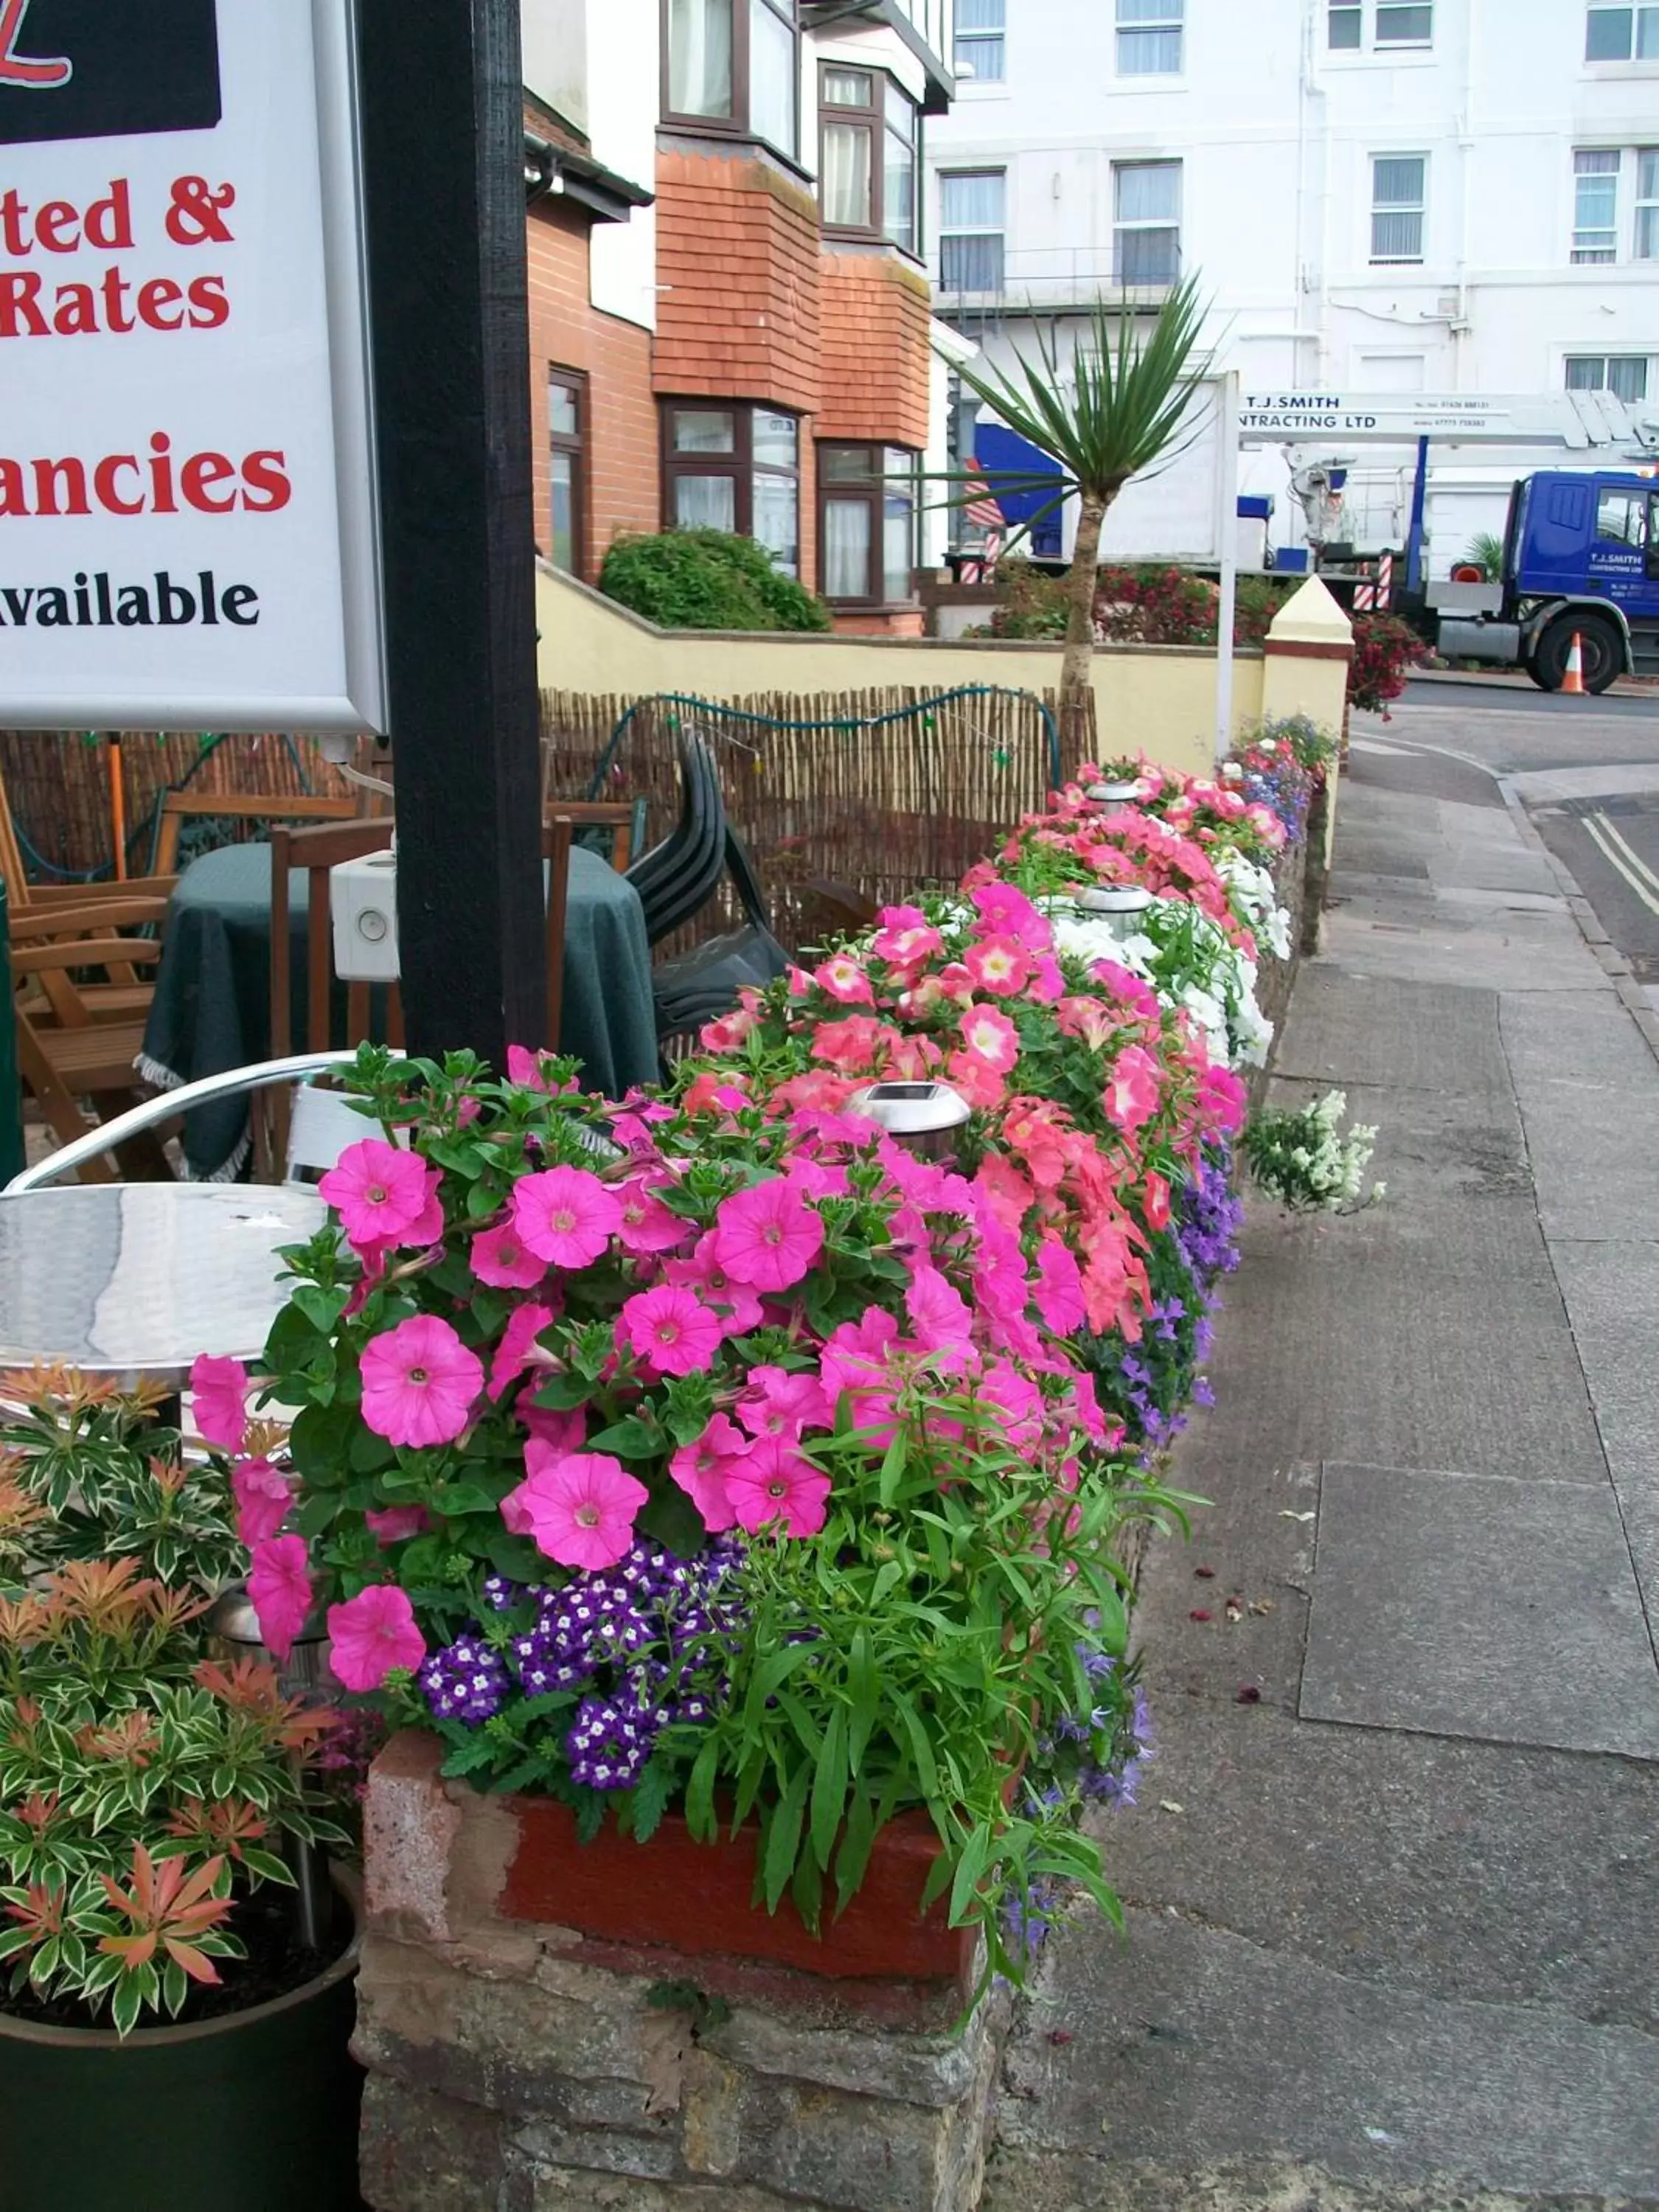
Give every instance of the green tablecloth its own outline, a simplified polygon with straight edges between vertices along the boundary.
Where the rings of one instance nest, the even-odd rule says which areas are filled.
[[[173,893],[140,1067],[147,1079],[168,1088],[270,1057],[270,848],[252,842],[208,853],[187,868]],[[595,854],[578,848],[572,852],[565,939],[565,983],[560,1049],[582,1060],[584,1086],[612,1097],[657,1077],[658,1060],[651,991],[650,956],[639,896],[629,884]],[[246,1155],[248,1127],[245,1102],[232,1098],[187,1115],[183,1145],[189,1174],[196,1179],[222,1179],[237,1174]],[[289,888],[294,989],[293,1050],[305,1049],[307,877],[295,870]],[[343,1027],[343,988],[335,1034]]]

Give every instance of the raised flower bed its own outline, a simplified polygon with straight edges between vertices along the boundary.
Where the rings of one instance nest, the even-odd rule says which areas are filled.
[[[1127,1646],[1133,1531],[1178,1509],[1158,1482],[1159,1454],[1200,1384],[1213,1284],[1232,1261],[1229,1155],[1267,1037],[1256,988],[1267,948],[1291,943],[1270,876],[1309,781],[1256,768],[1241,790],[1147,773],[1128,805],[1067,789],[951,896],[923,897],[713,1026],[668,1095],[611,1106],[577,1092],[561,1063],[515,1053],[505,1082],[463,1058],[443,1068],[364,1056],[365,1133],[324,1184],[339,1221],[293,1260],[297,1288],[270,1339],[264,1387],[295,1416],[284,1452],[243,1453],[232,1478],[262,1632],[278,1657],[320,1612],[338,1682],[403,1726],[372,1774],[366,1808],[368,1915],[357,2048],[368,2066],[363,2189],[377,2212],[434,2212],[484,2203],[967,2208],[977,2201],[984,2115],[1011,1982],[1065,1894],[1116,1910],[1083,1808],[1129,1795],[1148,1728]],[[944,1080],[971,1109],[948,1160],[918,1158],[862,1110],[870,1084]],[[240,1376],[208,1394],[228,1436],[243,1419]]]

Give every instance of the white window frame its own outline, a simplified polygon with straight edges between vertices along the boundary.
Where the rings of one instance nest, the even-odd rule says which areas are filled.
[[[1114,284],[1132,290],[1166,289],[1180,281],[1182,246],[1184,210],[1184,165],[1180,158],[1151,157],[1112,161]],[[1173,218],[1163,216],[1123,218],[1119,212],[1125,174],[1152,169],[1173,171],[1176,183],[1176,211]],[[1171,233],[1174,236],[1174,268],[1171,275],[1152,278],[1133,278],[1124,276],[1122,243],[1127,236]]]
[[[1375,152],[1369,157],[1370,168],[1370,197],[1367,259],[1370,265],[1380,267],[1419,267],[1426,264],[1428,200],[1430,157],[1426,152]],[[1421,172],[1420,192],[1416,202],[1378,202],[1378,169],[1383,162],[1418,162]],[[1418,221],[1418,252],[1414,254],[1382,254],[1377,252],[1379,219],[1414,215]]]
[[[1325,51],[1328,53],[1355,53],[1364,52],[1364,29],[1363,0],[1328,0],[1325,29]],[[1335,21],[1338,16],[1342,17],[1346,28],[1358,28],[1358,36],[1348,42],[1339,44],[1331,37]]]
[[[1619,260],[1620,185],[1623,155],[1618,149],[1578,148],[1573,154],[1573,204],[1570,264],[1576,266],[1607,265]],[[1587,186],[1595,187],[1587,196],[1592,203],[1610,192],[1610,205],[1606,222],[1585,220]]]
[[[1370,53],[1385,56],[1431,53],[1435,45],[1435,0],[1326,0],[1323,49],[1327,56]],[[1428,33],[1403,36],[1385,35],[1385,27],[1407,10],[1429,13]],[[1346,29],[1358,33],[1346,43],[1338,45],[1331,35],[1337,17],[1343,18]]]
[[[1001,84],[1006,82],[1006,0],[978,0],[974,13],[995,16],[995,22],[983,21],[963,25],[964,0],[954,0],[954,52],[958,65],[965,60],[974,75],[962,81],[968,83]],[[981,54],[988,58],[994,47],[994,69],[981,67]]]
[[[1637,262],[1659,262],[1659,145],[1634,149],[1636,171],[1633,204],[1632,258]],[[1644,191],[1644,164],[1650,165]]]
[[[1115,0],[1115,34],[1114,63],[1116,77],[1134,82],[1146,78],[1167,79],[1185,74],[1185,35],[1188,0]],[[1145,69],[1124,67],[1125,40],[1149,36],[1175,40],[1176,58],[1174,68]]]
[[[1376,0],[1373,33],[1374,46],[1377,52],[1425,51],[1434,47],[1434,0]],[[1395,37],[1384,37],[1384,20],[1408,11],[1414,13],[1427,12],[1430,21],[1427,34]]]
[[[989,296],[1004,292],[1006,283],[1008,172],[1006,167],[992,166],[939,171],[939,275],[940,290],[952,296]],[[994,177],[1000,180],[1003,199],[1001,226],[951,224],[945,221],[946,184],[958,179]],[[1000,246],[999,280],[995,287],[967,289],[948,285],[945,276],[947,243],[957,239],[981,240],[995,238]]]
[[[1587,0],[1584,56],[1586,65],[1618,67],[1635,63],[1659,61],[1659,0]],[[1590,49],[1597,17],[1622,17],[1627,19],[1630,35],[1630,52],[1620,55],[1594,55]]]

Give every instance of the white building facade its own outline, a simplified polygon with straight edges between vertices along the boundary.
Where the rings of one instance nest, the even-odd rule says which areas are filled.
[[[1659,416],[1659,0],[955,0],[959,86],[954,111],[933,125],[927,148],[938,309],[1000,366],[1031,347],[1034,316],[1059,318],[1061,356],[1101,292],[1153,306],[1175,278],[1195,271],[1213,303],[1207,333],[1217,369],[1238,371],[1244,391],[1516,394],[1606,389]],[[1364,548],[1404,543],[1413,457],[1306,448],[1247,457],[1245,488],[1275,495],[1274,544],[1304,543],[1303,516],[1285,491],[1290,462],[1354,459],[1343,532]],[[1443,575],[1475,530],[1500,530],[1511,470],[1479,469],[1458,461],[1435,471],[1430,572]],[[1179,552],[1158,519],[1210,510],[1197,477],[1212,463],[1201,448],[1174,469],[1156,498],[1132,491],[1108,532],[1109,555]]]

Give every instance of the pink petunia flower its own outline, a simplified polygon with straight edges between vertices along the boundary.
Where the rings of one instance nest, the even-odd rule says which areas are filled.
[[[1027,951],[1016,938],[994,937],[969,945],[963,957],[963,963],[975,987],[995,996],[1012,996],[1020,993],[1030,976],[1032,963]]]
[[[1086,1311],[1083,1291],[1082,1273],[1070,1248],[1056,1235],[1044,1235],[1038,1257],[1038,1284],[1034,1298],[1046,1326],[1058,1337],[1070,1337],[1082,1327]]]
[[[515,1407],[516,1415],[532,1438],[550,1448],[556,1455],[563,1456],[580,1449],[587,1439],[587,1414],[586,1407],[561,1409],[540,1407],[521,1398]]]
[[[719,1261],[715,1251],[717,1231],[711,1229],[700,1238],[690,1260],[669,1260],[665,1269],[665,1281],[694,1289],[703,1301],[722,1315],[726,1335],[741,1335],[759,1326],[763,1316],[760,1299],[750,1285],[733,1280]]]
[[[672,1480],[690,1496],[709,1534],[721,1534],[736,1525],[736,1514],[726,1489],[725,1473],[747,1449],[749,1440],[724,1413],[715,1413],[697,1441],[674,1452],[668,1468]]]
[[[562,1165],[523,1177],[514,1187],[511,1203],[514,1224],[525,1247],[547,1262],[573,1270],[585,1267],[602,1255],[620,1227],[623,1211],[617,1196],[591,1171]]]
[[[485,1285],[497,1288],[532,1288],[542,1280],[547,1271],[547,1263],[527,1249],[513,1223],[506,1223],[473,1237],[470,1250],[470,1261],[474,1275]]]
[[[1161,1097],[1162,1073],[1158,1061],[1141,1046],[1131,1045],[1120,1053],[1115,1063],[1103,1103],[1107,1115],[1120,1128],[1132,1132],[1141,1127],[1157,1114]]]
[[[313,1591],[306,1540],[297,1535],[271,1537],[252,1547],[252,1566],[247,1580],[247,1592],[258,1621],[263,1642],[280,1663],[286,1662],[313,1609]]]
[[[422,1448],[449,1443],[464,1432],[484,1383],[483,1366],[448,1322],[433,1316],[416,1316],[370,1340],[362,1353],[362,1417],[367,1425],[394,1444]]]
[[[769,1437],[758,1440],[725,1469],[725,1486],[738,1524],[750,1533],[778,1522],[790,1537],[806,1537],[820,1533],[825,1522],[830,1480],[786,1438]]]
[[[900,1346],[899,1326],[895,1316],[872,1305],[856,1323],[842,1323],[825,1342],[821,1359],[821,1381],[833,1407],[845,1396],[854,1427],[872,1432],[877,1443],[890,1443],[897,1427],[890,1360]]]
[[[416,1155],[374,1137],[349,1146],[319,1184],[319,1194],[337,1213],[353,1249],[392,1246],[426,1240],[410,1235],[428,1212],[433,1193],[426,1163]],[[437,1234],[442,1235],[441,1212],[437,1219]]]
[[[250,1550],[278,1533],[293,1504],[293,1492],[288,1479],[264,1457],[240,1461],[231,1469],[231,1485],[237,1511],[238,1541]]]
[[[1007,1090],[1006,1079],[991,1063],[975,1052],[964,1049],[950,1054],[945,1071],[950,1085],[964,1097],[971,1108],[984,1111],[994,1110],[1002,1103]]]
[[[868,974],[854,956],[844,952],[834,956],[813,971],[812,979],[827,994],[844,1003],[873,1003],[873,991]]]
[[[1019,1042],[1018,1030],[1011,1018],[992,1008],[976,1006],[961,1017],[960,1030],[966,1049],[983,1060],[998,1073],[1006,1076],[1012,1071],[1018,1059]]]
[[[354,1598],[328,1608],[327,1623],[331,1644],[331,1670],[347,1690],[361,1693],[378,1690],[393,1671],[413,1672],[426,1656],[428,1646],[416,1622],[411,1601],[405,1591],[394,1584],[376,1584],[365,1589]]]
[[[1164,1176],[1148,1170],[1144,1179],[1144,1194],[1143,1214],[1147,1228],[1160,1231],[1170,1224],[1171,1215],[1170,1185]]]
[[[704,1049],[721,1053],[732,1051],[744,1041],[757,1025],[757,1016],[747,1008],[740,1007],[705,1024],[700,1033],[700,1042]]]
[[[958,1355],[951,1364],[962,1364],[960,1356],[969,1352],[974,1317],[968,1304],[939,1270],[926,1264],[916,1268],[904,1297],[906,1310],[918,1342],[931,1352]]]
[[[778,1177],[733,1194],[722,1202],[716,1213],[714,1252],[720,1266],[730,1277],[760,1291],[782,1291],[801,1280],[816,1261],[825,1240],[823,1220],[788,1179]]]
[[[418,1504],[379,1510],[365,1510],[364,1522],[380,1547],[386,1547],[426,1532],[432,1525],[426,1507]]]
[[[797,1438],[807,1426],[829,1428],[833,1424],[833,1411],[819,1380],[809,1372],[787,1370],[774,1365],[761,1364],[750,1370],[749,1386],[733,1407],[738,1420],[752,1437],[775,1436]]]
[[[493,1356],[489,1377],[489,1395],[493,1401],[499,1401],[510,1384],[520,1375],[539,1362],[546,1364],[546,1355],[538,1351],[537,1339],[558,1318],[555,1309],[546,1304],[529,1303],[516,1308],[508,1318]]]
[[[980,885],[969,893],[984,931],[994,936],[1013,938],[1030,952],[1046,952],[1053,944],[1052,927],[1025,894],[1014,885],[1000,880]]]
[[[731,1077],[713,1070],[705,1070],[699,1073],[687,1088],[681,1103],[687,1113],[737,1113],[750,1103],[742,1079]]]
[[[650,1182],[644,1176],[635,1176],[617,1187],[616,1194],[623,1214],[617,1235],[625,1249],[635,1254],[648,1254],[672,1249],[687,1241],[693,1225],[675,1213],[657,1196]]]
[[[708,1370],[726,1334],[720,1321],[690,1289],[665,1283],[627,1300],[619,1310],[616,1334],[619,1349],[625,1343],[639,1359],[661,1374],[684,1376]]]
[[[233,1453],[240,1450],[246,1433],[248,1380],[246,1368],[239,1359],[202,1355],[195,1359],[191,1373],[193,1413],[198,1434],[210,1444]]]
[[[540,1092],[548,1092],[550,1087],[543,1073],[541,1056],[519,1045],[508,1045],[507,1051],[507,1079],[514,1085]]]
[[[1234,1133],[1243,1127],[1248,1110],[1248,1092],[1243,1081],[1226,1068],[1213,1065],[1207,1068],[1200,1081],[1198,1103],[1201,1118],[1206,1127],[1224,1133]]]
[[[530,1473],[501,1507],[507,1527],[529,1534],[544,1553],[561,1565],[598,1572],[624,1558],[633,1541],[635,1520],[650,1496],[645,1486],[626,1473],[617,1460],[606,1455],[584,1452],[561,1457],[550,1456],[532,1438],[525,1457]]]

